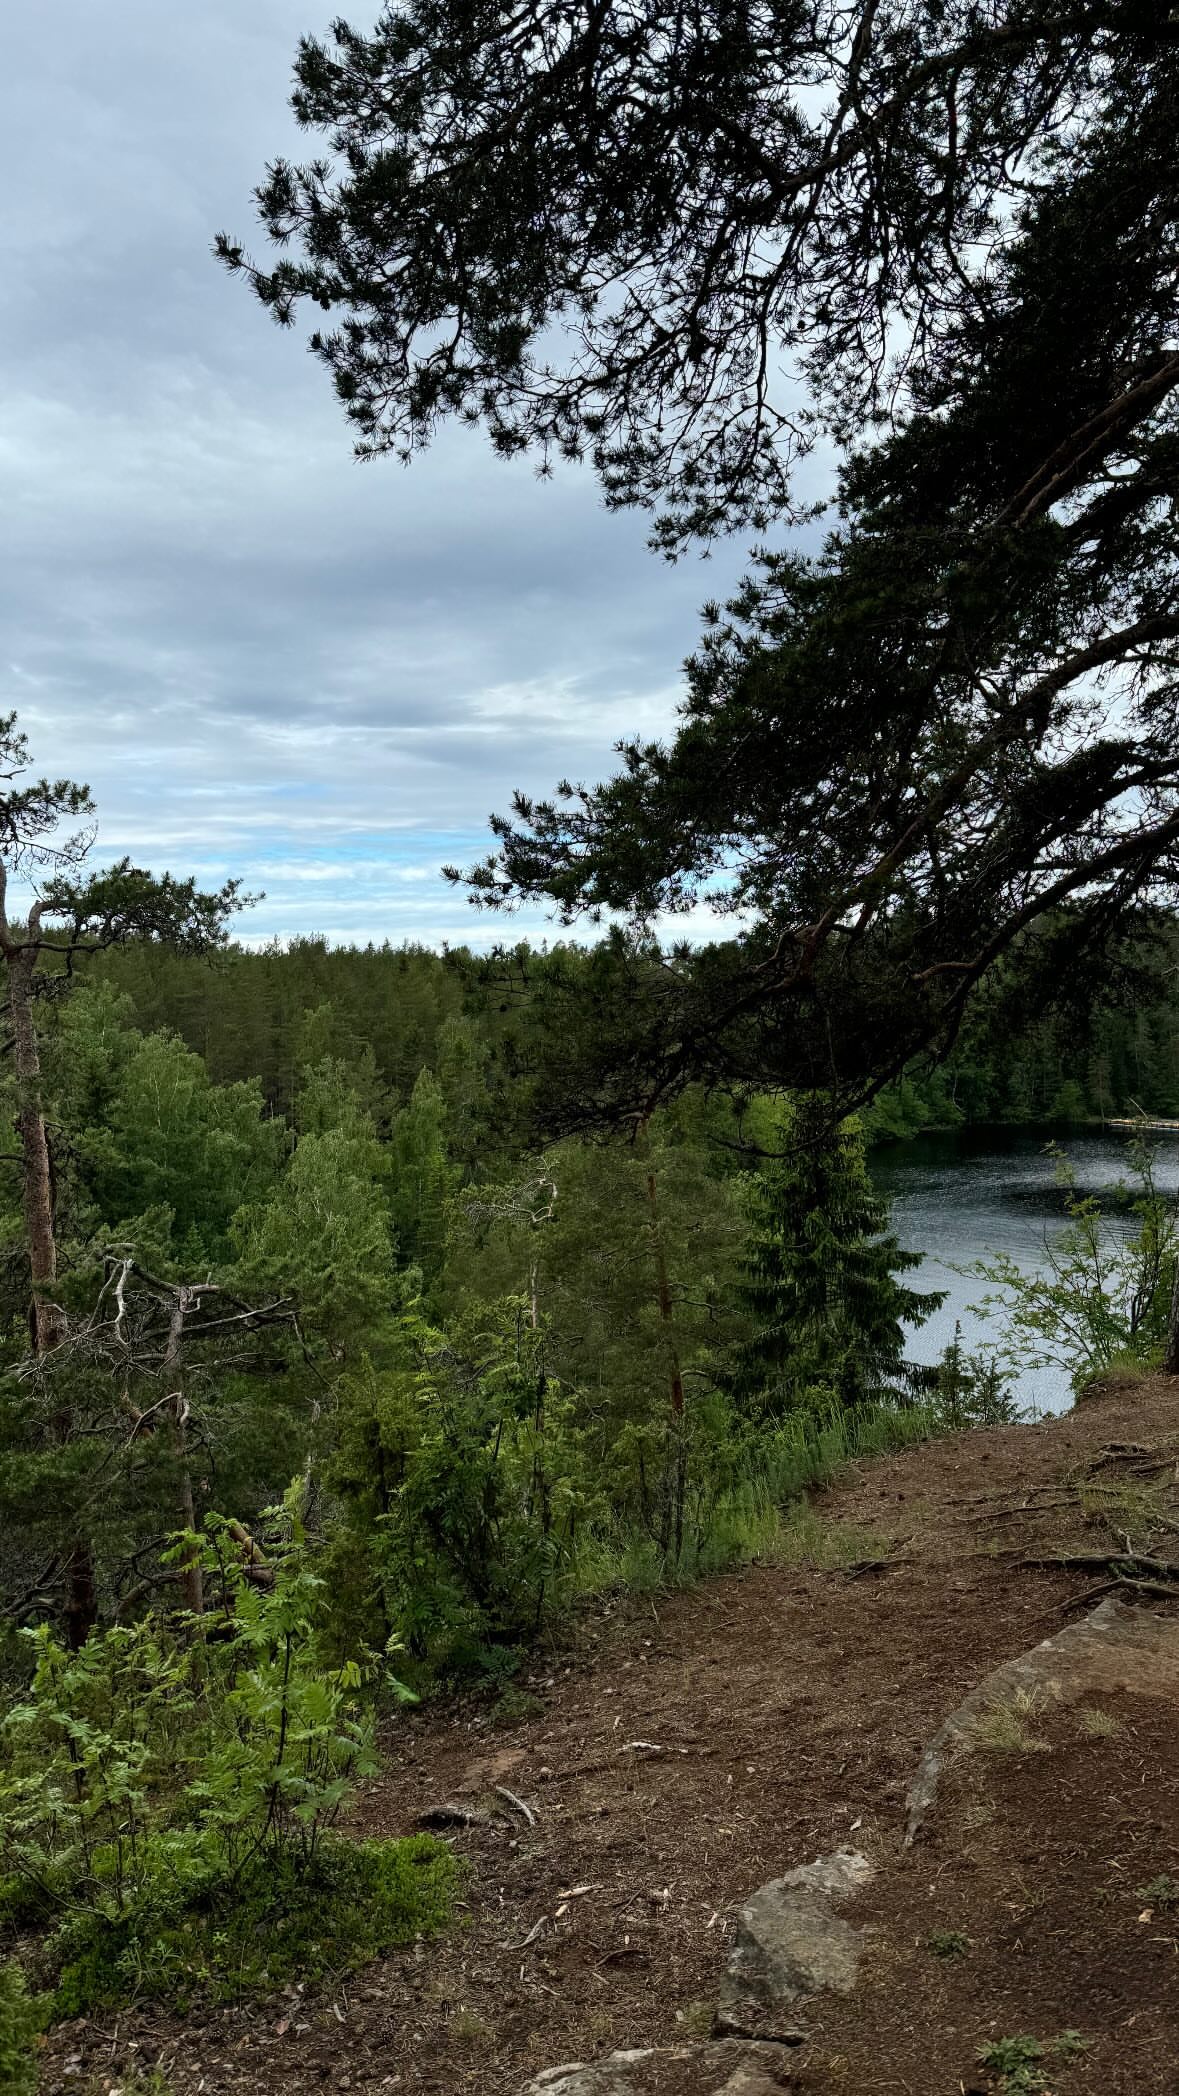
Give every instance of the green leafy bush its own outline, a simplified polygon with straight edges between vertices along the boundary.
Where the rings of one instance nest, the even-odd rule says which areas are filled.
[[[1166,1342],[1179,1250],[1179,1210],[1173,1196],[1158,1184],[1153,1150],[1142,1133],[1131,1149],[1129,1179],[1106,1192],[1105,1205],[1078,1190],[1075,1170],[1064,1153],[1052,1146],[1068,1222],[1045,1246],[1044,1262],[1027,1274],[1004,1252],[972,1269],[993,1288],[979,1306],[986,1312],[1002,1312],[1004,1335],[995,1357],[1001,1370],[1017,1373],[1028,1366],[1060,1365],[1070,1373],[1075,1389],[1120,1363],[1153,1364],[1161,1360]],[[1111,1223],[1109,1208],[1134,1221],[1126,1229]]]
[[[984,2045],[979,2052],[980,2063],[997,2079],[1002,2096],[1048,2096],[1049,2084],[1044,2062],[1072,2058],[1087,2049],[1088,2043],[1078,2032],[1070,2030],[1044,2041],[1028,2035],[1004,2037]]]
[[[116,1919],[95,1907],[72,1915],[54,1939],[58,1968],[55,2013],[68,2016],[142,1996],[167,1998],[183,2006],[197,1997],[222,2001],[277,1986],[290,1979],[312,1980],[340,1973],[394,1946],[438,1932],[450,1917],[459,1869],[446,1846],[425,1835],[398,1841],[350,1842],[335,1836],[321,1842],[310,1864],[285,1853],[255,1856],[242,1870],[214,1862],[179,1880],[165,1866]]]
[[[214,1521],[205,1535],[180,1538],[174,1556],[199,1555],[210,1590],[219,1582],[223,1605],[211,1616],[112,1628],[69,1654],[45,1628],[28,1634],[36,1655],[31,1687],[0,1725],[5,1764],[0,1780],[0,1896],[9,1908],[50,1927],[47,1964],[57,1980],[62,2014],[139,1993],[222,1992],[354,1961],[392,1941],[440,1925],[455,1876],[449,1853],[431,1844],[347,1844],[331,1833],[353,1780],[374,1766],[361,1665],[324,1666],[316,1632],[321,1582],[308,1566],[295,1493],[287,1497],[288,1542],[265,1562],[246,1562],[230,1525]]]
[[[32,2096],[38,2080],[34,2048],[41,2021],[38,2006],[28,1995],[23,1973],[15,1962],[0,1963],[0,2096]]]
[[[544,1368],[544,1332],[533,1328],[520,1301],[507,1298],[443,1334],[411,1307],[402,1319],[398,1362],[379,1371],[368,1367],[349,1386],[343,1410],[341,1453],[332,1475],[348,1524],[335,1549],[350,1554],[379,1598],[385,1626],[418,1657],[446,1671],[479,1664],[492,1649],[527,1640],[570,1600],[577,1533],[592,1508],[582,1436],[573,1425],[573,1406]]]

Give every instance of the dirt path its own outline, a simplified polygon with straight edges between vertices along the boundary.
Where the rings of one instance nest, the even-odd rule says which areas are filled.
[[[1145,1520],[1144,1492],[1174,1494],[1179,1442],[1179,1384],[1159,1382],[1112,1394],[1043,1425],[959,1436],[860,1466],[818,1503],[851,1570],[766,1565],[585,1624],[577,1647],[526,1684],[543,1708],[509,1730],[491,1723],[486,1705],[414,1715],[390,1734],[387,1772],[365,1794],[357,1820],[365,1832],[408,1832],[431,1808],[458,1803],[481,1817],[450,1835],[471,1866],[466,1925],[441,1943],[389,1956],[327,1998],[293,1998],[184,2023],[152,2011],[54,2034],[45,2090],[122,2088],[128,2065],[160,2063],[176,2096],[341,2088],[513,2096],[539,2067],[707,2029],[735,1902],[768,1878],[841,1842],[895,1854],[905,1791],[924,1747],[949,1711],[990,1668],[1056,1629],[1095,1575],[1022,1567],[1022,1556],[1064,1548],[1096,1550]],[[969,2085],[943,2079],[822,2079],[803,2087],[901,2088],[927,2096]]]

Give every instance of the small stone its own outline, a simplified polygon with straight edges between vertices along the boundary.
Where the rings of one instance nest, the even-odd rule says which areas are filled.
[[[528,2084],[521,2096],[657,2096],[725,2096],[777,2096],[796,2087],[788,2052],[774,2044],[723,2039],[694,2045],[615,2052],[597,2063],[575,2063],[548,2069]]]
[[[807,2036],[798,2016],[798,2004],[819,1992],[850,1993],[855,1985],[864,1932],[850,1925],[837,1910],[871,1880],[874,1866],[858,1851],[840,1849],[763,1886],[739,1911],[737,1928],[721,1990],[715,2028],[719,2033],[797,2046]]]

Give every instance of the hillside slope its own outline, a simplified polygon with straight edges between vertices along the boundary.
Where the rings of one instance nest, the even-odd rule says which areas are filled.
[[[824,2013],[796,2063],[800,2090],[905,2091],[917,2096],[1010,2086],[975,2064],[980,2045],[1020,2033],[1079,2031],[1091,2042],[1027,2088],[1166,2096],[1179,2081],[1179,2014],[1172,2003],[1179,1920],[1134,1898],[1142,1884],[1179,1874],[1179,1726],[1150,1697],[1103,1698],[1097,1717],[1038,1710],[951,1787],[944,1818],[904,1860],[900,1847],[904,1797],[924,1749],[948,1714],[993,1667],[1057,1630],[1114,1576],[1099,1561],[1126,1549],[1179,1561],[1179,1384],[1159,1380],[1114,1388],[1060,1420],[954,1437],[863,1465],[823,1496],[788,1548],[795,1558],[600,1615],[525,1685],[536,1706],[510,1727],[485,1702],[412,1715],[389,1734],[387,1770],[361,1800],[358,1829],[397,1833],[435,1814],[471,1865],[467,1924],[443,1942],[386,1958],[329,1997],[298,1997],[185,2022],[145,2009],[109,2028],[71,2026],[55,2034],[42,2085],[48,2090],[119,2088],[128,2065],[159,2062],[175,2095],[375,2088],[513,2096],[538,2068],[707,2029],[736,1904],[766,1879],[848,1841],[890,1866],[872,1911],[880,1936],[861,2000]],[[1093,1558],[1092,1567],[1027,1563],[1071,1553]],[[1135,1591],[1136,1606],[1168,1611],[1165,1594]],[[931,1936],[967,1940],[935,1956]]]

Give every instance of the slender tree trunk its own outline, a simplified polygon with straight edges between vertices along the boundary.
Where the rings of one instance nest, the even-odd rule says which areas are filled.
[[[176,1384],[169,1397],[173,1443],[178,1462],[180,1485],[180,1505],[184,1527],[191,1532],[196,1530],[196,1511],[187,1441],[188,1404],[184,1394],[181,1354],[185,1319],[194,1297],[188,1286],[180,1285],[174,1298],[164,1362],[164,1376]],[[203,1573],[196,1548],[178,1569],[178,1577],[189,1612],[200,1617],[204,1610]]]
[[[17,949],[8,959],[9,1003],[18,1091],[18,1129],[23,1165],[22,1201],[32,1287],[32,1324],[35,1352],[46,1353],[59,1343],[64,1331],[60,1307],[43,1293],[57,1281],[57,1267],[51,1159],[43,1112],[40,1060],[32,1013],[32,980],[36,954],[31,947]]]
[[[674,1306],[658,1199],[657,1176],[650,1162],[646,1174],[646,1194],[650,1234],[655,1268],[658,1307],[668,1365],[673,1456],[669,1481],[668,1516],[661,1541],[661,1548],[677,1563],[682,1550],[686,1463],[684,1386],[674,1326]]]
[[[1176,1268],[1171,1300],[1167,1343],[1163,1366],[1165,1372],[1171,1375],[1179,1375],[1179,1255],[1177,1255]]]
[[[684,1392],[682,1374],[674,1332],[674,1306],[666,1259],[666,1253],[659,1214],[656,1175],[651,1170],[647,1175],[646,1187],[657,1282],[657,1296],[660,1319],[665,1331],[665,1343],[668,1357],[671,1410],[674,1418],[681,1419],[684,1411]]]
[[[65,1321],[60,1307],[48,1292],[58,1279],[52,1165],[43,1107],[40,1060],[33,1015],[33,980],[38,952],[39,910],[36,905],[29,921],[27,942],[14,942],[6,920],[0,921],[0,946],[7,966],[10,1018],[18,1093],[18,1132],[22,1161],[22,1204],[31,1280],[30,1328],[34,1352],[40,1357],[51,1354],[64,1337]],[[97,1599],[92,1551],[87,1537],[76,1534],[66,1547],[66,1636],[71,1650],[81,1649],[97,1619]],[[60,1446],[68,1443],[74,1430],[71,1409],[65,1404],[53,1414],[53,1433]]]

